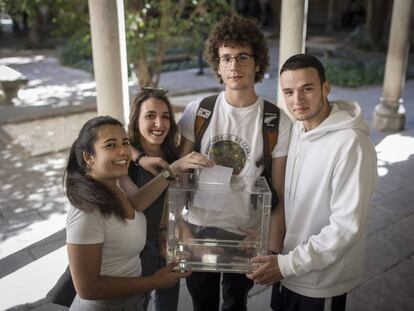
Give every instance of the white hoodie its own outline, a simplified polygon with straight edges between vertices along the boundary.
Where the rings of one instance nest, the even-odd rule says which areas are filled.
[[[360,107],[354,102],[332,102],[330,115],[315,129],[305,132],[302,122],[297,122],[292,129],[286,172],[285,195],[286,235],[282,254],[277,257],[279,267],[284,278],[281,283],[289,289],[302,295],[319,298],[336,296],[349,291],[356,286],[363,270],[365,255],[366,226],[370,201],[377,184],[377,162],[375,150],[370,140],[368,127],[362,117]]]

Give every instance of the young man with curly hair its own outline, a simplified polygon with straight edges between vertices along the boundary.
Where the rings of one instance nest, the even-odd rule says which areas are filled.
[[[263,162],[259,164],[264,155],[262,131],[264,108],[264,100],[256,94],[255,83],[261,82],[269,65],[268,48],[264,35],[252,21],[240,16],[224,17],[211,32],[207,41],[206,54],[210,66],[220,82],[225,85],[225,90],[217,96],[211,118],[202,138],[200,145],[196,147],[195,123],[196,115],[200,113],[200,101],[192,102],[187,106],[179,123],[182,137],[182,156],[196,149],[214,160],[215,164],[230,166],[234,169],[233,173],[242,176],[260,176],[264,170]],[[194,310],[220,310],[220,278],[223,286],[223,299],[222,310],[246,310],[248,292],[254,284],[244,274],[203,272],[193,272],[187,280],[187,285],[193,300]],[[277,143],[271,153],[271,172],[272,186],[278,195],[280,204],[272,211],[269,245],[269,252],[277,253],[281,251],[285,228],[283,202],[284,176],[291,124],[289,118],[280,110],[278,125],[278,134]],[[203,224],[195,221],[194,225],[202,228]],[[233,202],[235,212],[240,206]]]

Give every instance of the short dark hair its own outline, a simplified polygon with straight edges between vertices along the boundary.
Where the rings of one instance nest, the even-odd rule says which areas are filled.
[[[320,61],[314,56],[310,54],[296,54],[287,59],[283,65],[280,70],[280,75],[285,71],[290,70],[294,70],[308,68],[312,68],[316,69],[321,82],[321,84],[325,82],[326,78],[325,77],[325,71],[324,67]]]
[[[99,129],[103,126],[108,125],[123,127],[120,121],[109,116],[98,116],[87,121],[81,129],[78,136],[72,145],[69,154],[68,162],[63,177],[63,183],[66,195],[73,206],[86,212],[90,212],[97,209],[105,216],[109,216],[113,214],[121,219],[125,219],[125,215],[120,201],[115,193],[108,187],[88,175],[89,169],[83,155],[85,153],[95,155],[94,143],[96,142]]]
[[[268,46],[266,39],[262,31],[258,27],[255,22],[239,15],[225,16],[218,22],[210,33],[206,43],[205,55],[208,62],[213,71],[222,83],[223,81],[218,73],[219,61],[219,47],[223,45],[226,46],[237,45],[242,46],[251,47],[255,63],[259,68],[255,75],[255,82],[261,82],[269,65]]]
[[[161,149],[166,161],[170,163],[174,161],[178,158],[178,128],[174,116],[174,112],[170,101],[166,94],[166,93],[159,92],[154,89],[153,91],[143,90],[138,93],[135,98],[131,106],[130,117],[129,115],[128,134],[132,145],[139,150],[143,152],[142,143],[140,140],[140,133],[138,124],[138,120],[140,115],[142,105],[147,99],[151,98],[155,98],[160,100],[164,102],[168,109],[170,116],[170,128],[168,133],[161,145]]]

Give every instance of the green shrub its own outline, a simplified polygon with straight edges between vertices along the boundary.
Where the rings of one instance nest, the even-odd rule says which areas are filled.
[[[322,60],[325,67],[327,80],[330,80],[333,85],[348,87],[357,87],[378,84],[382,84],[384,79],[385,67],[385,59],[367,59],[357,58],[351,55],[347,58],[334,58]],[[414,79],[414,62],[409,61],[407,65],[406,79]]]
[[[359,59],[352,57],[344,58],[328,59],[323,61],[325,66],[327,79],[331,81],[332,84],[339,86],[352,87],[356,87],[375,84],[380,84],[383,82],[385,63],[383,60],[377,60]]]
[[[194,59],[187,60],[185,61],[175,62],[163,63],[162,68],[162,72],[165,72],[179,70],[185,70],[189,69],[198,68],[198,60],[194,58]],[[205,62],[204,65],[205,66],[206,66]]]
[[[81,69],[93,73],[92,53],[90,40],[88,38],[78,39],[72,38],[58,48],[58,55],[59,61],[62,65]],[[163,63],[161,68],[163,72],[178,70],[183,70],[198,67],[198,63],[196,55],[188,60],[172,62],[167,62]],[[173,49],[173,48],[168,51],[169,54],[189,52],[195,54],[195,52],[187,46]],[[128,75],[130,75],[133,67],[128,67]]]
[[[92,53],[91,46],[90,37],[86,37],[81,39],[72,39],[68,41],[62,46],[58,48],[58,56],[59,60],[62,65],[76,68],[84,70],[93,73]]]

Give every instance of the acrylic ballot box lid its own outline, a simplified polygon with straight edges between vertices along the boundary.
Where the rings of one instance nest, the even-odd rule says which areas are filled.
[[[171,182],[167,194],[168,225],[167,236],[167,262],[177,261],[177,270],[205,271],[245,273],[254,270],[249,259],[255,256],[266,255],[268,238],[271,202],[271,191],[264,177],[249,177],[231,176],[231,183],[200,182],[198,174],[179,174],[176,181]]]

